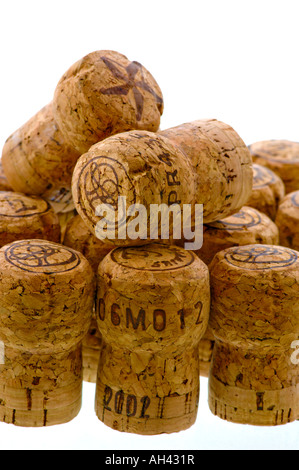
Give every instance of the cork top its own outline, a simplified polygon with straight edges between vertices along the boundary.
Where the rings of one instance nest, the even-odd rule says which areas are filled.
[[[5,191],[0,191],[0,217],[17,218],[30,218],[34,216],[42,215],[51,210],[50,204],[44,200],[37,197],[31,196],[30,197],[20,193]]]
[[[282,213],[286,213],[291,217],[299,220],[299,190],[288,194],[284,198],[281,202],[279,206],[279,213],[284,212]],[[298,232],[299,230],[299,225],[298,227]]]
[[[212,223],[207,225],[207,228],[211,228],[218,231],[233,232],[240,232],[248,230],[258,230],[262,223],[266,221],[268,225],[271,225],[271,227],[275,227],[275,224],[266,216],[257,210],[248,206],[244,206],[239,212],[226,218]]]
[[[249,146],[250,151],[253,157],[259,157],[273,162],[291,165],[294,164],[294,165],[299,164],[299,142],[295,142],[287,140],[268,140],[254,143]]]
[[[271,170],[265,166],[254,163],[253,164],[253,190],[257,190],[280,183],[283,187],[283,182],[279,176]]]
[[[60,129],[67,139],[81,154],[87,151],[95,143],[111,135],[133,129],[143,129],[156,132],[160,124],[160,118],[163,112],[163,97],[159,86],[149,71],[138,62],[131,62],[126,56],[115,51],[103,50],[90,53],[72,66],[63,76],[57,85],[54,96],[54,116]]]
[[[210,267],[213,302],[211,317],[211,327],[216,337],[239,346],[279,349],[285,345],[290,345],[292,341],[298,339],[299,329],[299,265],[298,252],[281,246],[257,245],[249,245],[227,249],[216,255]]]

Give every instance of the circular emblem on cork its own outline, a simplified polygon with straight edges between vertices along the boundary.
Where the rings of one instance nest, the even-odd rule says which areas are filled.
[[[298,256],[297,252],[283,247],[262,245],[251,245],[253,246],[238,247],[230,249],[225,255],[225,259],[230,265],[250,270],[267,270],[288,267],[292,265],[298,260]]]
[[[291,141],[283,140],[271,140],[269,141],[264,141],[255,143],[250,146],[250,149],[254,156],[262,157],[270,161],[284,164],[285,163],[299,163],[299,143]]]
[[[28,197],[22,194],[11,192],[0,192],[0,217],[7,217],[22,218],[31,217],[37,215],[41,215],[47,212],[50,208],[50,204],[43,200],[38,198],[32,197]]]
[[[218,230],[230,230],[228,231],[239,230],[245,227],[250,228],[258,225],[262,222],[260,214],[254,209],[248,207],[241,209],[238,213],[226,218],[225,220],[220,220],[214,223],[209,224],[209,226]]]
[[[292,202],[293,203],[295,207],[299,207],[299,191],[298,191],[294,192],[294,193],[291,198]]]
[[[90,160],[83,168],[79,176],[77,185],[80,198],[80,202],[87,210],[86,215],[92,223],[98,207],[103,204],[112,206],[117,212],[118,204],[118,199],[120,195],[125,193],[129,204],[134,204],[136,201],[136,196],[134,186],[123,164],[113,158],[104,156],[98,156]]]
[[[63,246],[53,243],[41,240],[24,240],[10,244],[5,251],[5,258],[10,264],[24,271],[35,273],[53,274],[67,272],[76,268],[81,262],[79,255],[75,252]]]
[[[272,184],[275,183],[276,179],[277,179],[275,173],[274,173],[269,169],[267,167],[263,167],[262,165],[253,164],[253,189],[260,189],[267,186]]]
[[[191,265],[195,259],[195,255],[190,251],[184,250],[179,247],[155,244],[145,246],[135,247],[118,248],[111,253],[111,256],[114,262],[124,267],[144,271],[166,271],[177,270]]]

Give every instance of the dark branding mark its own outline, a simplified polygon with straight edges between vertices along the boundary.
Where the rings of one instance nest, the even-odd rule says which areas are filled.
[[[259,189],[275,183],[277,177],[276,177],[275,173],[266,167],[260,166],[262,165],[253,164],[253,189]]]
[[[223,230],[236,231],[246,227],[247,229],[253,227],[258,226],[262,222],[261,215],[256,210],[251,208],[246,208],[248,209],[243,209],[236,214],[227,218],[228,219],[221,220],[214,223],[209,224],[209,226],[218,230]]]
[[[277,268],[282,268],[289,267],[298,261],[298,255],[296,251],[281,247],[262,245],[256,245],[253,246],[231,248],[225,255],[226,261],[231,265],[242,268],[256,270],[269,270]]]
[[[0,217],[7,217],[22,218],[31,217],[37,215],[42,215],[50,210],[50,204],[43,200],[32,197],[28,197],[21,195],[17,195],[13,193],[0,193]]]
[[[295,207],[299,207],[299,191],[295,191],[292,195],[291,198],[292,202]]]

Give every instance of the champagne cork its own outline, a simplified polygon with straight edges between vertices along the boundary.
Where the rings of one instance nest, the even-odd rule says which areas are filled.
[[[280,237],[280,245],[299,251],[299,191],[296,191],[285,196],[279,206],[276,219],[276,223],[279,229]]]
[[[298,252],[284,247],[263,245],[249,245],[225,250],[215,256],[210,269],[211,275],[212,304],[210,323],[215,339],[215,343],[209,379],[209,406],[212,413],[222,419],[236,423],[271,426],[286,424],[298,419],[299,415],[299,374],[297,361],[294,356],[299,333],[299,267]]]
[[[7,178],[6,177],[3,168],[1,160],[0,163],[0,191],[12,191],[12,189],[8,182]]]
[[[285,185],[286,194],[294,191],[299,190],[299,143],[286,140],[271,140],[267,141],[256,142],[249,146],[249,149],[252,155],[253,161],[255,163],[265,166],[278,174],[283,181]]]
[[[238,213],[209,225],[205,225],[203,229],[203,245],[201,249],[195,251],[197,256],[208,265],[213,261],[214,256],[222,250],[236,246],[242,246],[250,244],[258,244],[279,245],[279,233],[278,228],[274,222],[266,215],[250,207],[244,206]],[[209,326],[199,345],[199,355],[201,376],[208,377],[215,340],[212,332]]]
[[[38,197],[32,196],[30,197],[23,194],[7,191],[0,191],[0,245],[1,247],[14,241],[28,239],[42,239],[54,242],[59,242],[61,233],[59,221],[57,216],[51,207],[48,202]]]
[[[252,194],[246,204],[248,206],[252,207],[269,216],[274,222],[275,220],[279,204],[285,195],[285,185],[279,176],[267,167],[253,163],[253,189]]]
[[[101,222],[102,218],[97,211],[99,206],[108,205],[114,210],[113,221],[108,220],[105,243],[112,246],[129,245],[142,245],[153,240],[151,229],[151,205],[168,205],[176,204],[183,210],[183,204],[192,204],[194,200],[195,182],[192,166],[179,149],[175,147],[167,140],[155,133],[144,131],[130,131],[113,136],[97,144],[79,159],[73,175],[73,197],[76,209],[93,235],[99,237],[97,224]],[[132,229],[134,235],[130,235],[130,225],[134,224],[135,212],[130,215],[128,209],[142,205],[145,210],[145,216],[138,225],[140,232],[135,235],[136,229]],[[170,220],[169,233],[173,231],[173,220]],[[157,236],[158,240],[160,236],[159,230]]]
[[[86,259],[79,253],[57,244],[42,240],[22,240],[2,247],[0,251],[0,270],[1,274],[0,293],[0,339],[3,351],[2,363],[0,367],[0,421],[24,427],[40,427],[66,423],[74,418],[80,410],[82,394],[82,367],[81,344],[90,324],[95,285],[94,273]]]
[[[110,246],[108,247],[94,236],[92,234],[84,223],[80,216],[77,215],[68,221],[64,239],[64,245],[82,253],[89,262],[96,274],[100,263],[111,250]],[[98,365],[99,361],[100,353],[102,346],[102,338],[98,328],[95,313],[93,308],[93,315],[91,324],[88,332],[83,341],[82,349],[83,363],[83,378],[85,382],[96,383]]]
[[[138,62],[131,62],[123,55],[114,51],[97,51],[89,54],[73,65],[63,76],[57,84],[52,101],[9,137],[4,145],[2,157],[4,171],[9,183],[15,191],[43,196],[51,191],[55,192],[63,188],[70,188],[72,175],[75,164],[80,155],[88,151],[89,147],[110,135],[136,128],[154,131],[158,130],[163,109],[163,99],[161,91],[157,83],[150,73]]]
[[[178,432],[192,426],[196,420],[199,395],[199,377],[198,344],[208,324],[210,305],[209,269],[193,253],[174,246],[168,246],[157,243],[138,247],[117,248],[109,253],[99,266],[98,277],[97,310],[97,318],[99,329],[103,337],[103,348],[100,359],[96,392],[96,412],[99,419],[108,426],[118,431],[148,435]]]
[[[237,132],[229,125],[215,119],[205,119],[183,124],[160,132],[161,135],[167,138],[181,149],[190,161],[195,172],[196,180],[196,203],[203,204],[203,217],[206,224],[219,219],[227,217],[239,211],[246,203],[251,194],[253,181],[252,159],[249,150]]]
[[[61,234],[60,243],[63,244],[66,230],[68,222],[77,214],[74,204],[71,190],[66,188],[62,188],[56,191],[51,194],[46,194],[46,199],[48,196],[48,201],[57,215],[59,220],[61,230]]]

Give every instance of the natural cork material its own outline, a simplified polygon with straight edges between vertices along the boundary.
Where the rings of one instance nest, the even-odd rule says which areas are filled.
[[[110,246],[108,247],[91,233],[79,215],[77,215],[68,222],[65,233],[64,241],[64,245],[82,253],[89,262],[96,275],[99,264],[111,250]],[[97,373],[100,354],[102,343],[102,338],[97,325],[95,314],[93,311],[92,323],[88,332],[83,341],[82,353],[83,355],[83,379],[88,382],[96,383]]]
[[[289,194],[284,198],[280,204],[277,215],[276,219],[276,223],[279,229],[280,237],[280,245],[299,251],[299,190]]]
[[[62,188],[56,191],[51,194],[46,194],[46,199],[48,195],[48,201],[58,216],[61,229],[61,235],[60,241],[63,245],[66,228],[69,221],[71,219],[77,214],[74,204],[71,189]]]
[[[73,198],[77,211],[93,234],[98,237],[97,225],[103,217],[96,215],[98,206],[110,204],[115,212],[116,226],[114,235],[109,230],[105,242],[111,246],[118,245],[141,245],[154,240],[151,236],[150,211],[150,204],[165,204],[169,206],[175,203],[183,210],[183,204],[192,204],[194,199],[195,181],[193,170],[190,163],[178,148],[174,147],[168,140],[154,133],[146,131],[130,131],[108,138],[92,147],[89,151],[80,158],[76,166],[73,177]],[[145,219],[139,225],[139,232],[137,240],[129,235],[129,227],[137,214],[129,215],[125,209],[123,203],[119,204],[119,197],[125,198],[126,209],[133,205],[142,204],[146,209]],[[173,224],[171,220],[170,229],[171,235]]]
[[[286,194],[294,191],[299,190],[299,143],[286,140],[270,140],[268,141],[264,141],[253,143],[249,147],[254,163],[255,163],[265,166],[278,174],[283,181],[285,185]]]
[[[0,247],[8,244],[14,241],[28,239],[42,239],[54,242],[59,242],[61,234],[60,226],[58,217],[48,202],[38,197],[32,196],[30,197],[23,194],[7,191],[0,191]]]
[[[59,81],[55,90],[53,100],[8,138],[3,148],[2,161],[5,174],[14,191],[43,196],[48,199],[49,194],[63,188],[70,188],[72,175],[75,164],[81,154],[87,152],[90,146],[111,135],[132,129],[158,130],[163,109],[163,99],[161,91],[157,83],[150,73],[138,62],[132,62],[120,53],[112,51],[98,51],[90,53],[70,68]]]
[[[195,251],[197,256],[209,266],[215,255],[224,249],[251,244],[258,244],[279,245],[279,232],[275,223],[266,215],[250,207],[244,206],[237,214],[203,227],[203,245],[201,249]],[[209,371],[214,343],[214,338],[209,326],[199,345],[199,354],[201,375],[206,377],[209,375]]]
[[[161,131],[159,134],[169,139],[173,144],[178,146],[190,161],[195,173],[196,183],[195,203],[203,205],[203,216],[205,224],[227,217],[239,211],[246,203],[251,194],[253,181],[252,159],[249,150],[237,132],[229,125],[215,119],[205,119],[183,124],[176,127]]]
[[[104,344],[100,359],[96,392],[96,411],[98,418],[108,426],[119,431],[148,435],[177,432],[188,428],[194,424],[197,414],[199,395],[199,377],[198,344],[207,327],[210,308],[209,272],[207,266],[191,252],[174,246],[161,245],[157,243],[138,247],[118,248],[109,253],[99,266],[98,277],[97,310],[97,320]]]
[[[3,355],[0,367],[0,421],[24,427],[40,427],[65,423],[73,419],[78,413],[81,407],[82,387],[82,359],[81,344],[90,324],[95,285],[94,273],[86,259],[79,253],[57,244],[42,240],[26,240],[10,244],[0,249],[0,338]]]
[[[252,195],[245,205],[250,206],[269,216],[274,222],[275,220],[279,204],[286,194],[285,186],[281,178],[275,173],[267,167],[253,163],[253,188]]]
[[[6,177],[3,168],[1,160],[0,163],[0,191],[12,191],[12,189],[8,182],[7,178]]]
[[[273,426],[292,422],[299,418],[299,383],[298,364],[292,359],[294,354],[294,342],[298,341],[299,329],[299,267],[298,252],[280,246],[258,245],[231,248],[216,255],[210,268],[212,300],[210,324],[216,340],[213,355],[209,379],[209,406],[212,413],[227,421],[245,424]]]

